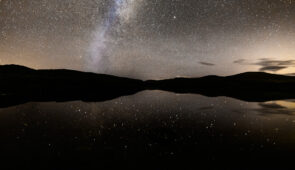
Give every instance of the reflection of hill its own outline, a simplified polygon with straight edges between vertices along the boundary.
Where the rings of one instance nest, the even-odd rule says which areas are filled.
[[[5,66],[0,66],[0,106],[4,107],[32,101],[71,101],[75,100],[92,101],[103,101],[126,95],[130,95],[143,90],[162,90],[180,93],[192,93],[215,97],[216,96],[226,96],[248,101],[264,101],[288,99],[295,99],[295,77],[276,75],[266,73],[254,72],[244,73],[227,77],[210,76],[199,78],[180,78],[157,81],[144,81],[118,77],[114,76],[99,74],[81,72],[69,70],[35,70],[21,66],[13,65],[7,65]]]

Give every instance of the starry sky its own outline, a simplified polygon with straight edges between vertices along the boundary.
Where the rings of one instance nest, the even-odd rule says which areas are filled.
[[[19,64],[38,69],[51,69],[62,68],[103,73],[142,79],[161,79],[179,76],[190,77],[196,77],[213,74],[218,75],[229,75],[247,71],[263,71],[273,73],[295,75],[295,0],[180,0],[29,0],[0,0],[0,64]]]

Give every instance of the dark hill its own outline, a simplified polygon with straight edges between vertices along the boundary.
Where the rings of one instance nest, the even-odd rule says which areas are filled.
[[[295,99],[295,77],[289,76],[279,75],[260,72],[248,72],[226,77],[213,76],[209,76],[198,78],[179,78],[166,80],[156,81],[148,81],[148,86],[152,89],[157,89],[175,92],[178,93],[195,93],[213,97],[222,96],[226,96],[231,97],[242,100],[249,101],[257,102],[262,101],[279,100],[286,99]]]
[[[98,74],[68,70],[34,70],[22,66],[10,65],[3,66],[0,66],[0,107],[3,107],[23,103],[30,101],[71,101],[75,100],[92,101],[103,101],[112,99],[120,96],[133,94],[139,91],[144,90],[143,81],[126,78],[124,78],[108,75]]]
[[[0,107],[4,107],[32,101],[71,101],[75,100],[92,101],[103,101],[112,99],[120,96],[129,95],[145,90],[163,90],[178,93],[193,93],[208,96],[226,96],[248,101],[263,101],[287,99],[295,99],[295,77],[256,72],[249,72],[226,77],[213,76],[209,76],[198,78],[180,78],[156,81],[152,80],[148,81],[144,81],[101,74],[97,74],[70,70],[36,70],[21,66],[13,65],[0,66]]]

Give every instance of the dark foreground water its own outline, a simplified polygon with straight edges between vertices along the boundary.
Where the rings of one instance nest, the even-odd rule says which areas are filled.
[[[295,101],[277,101],[262,103],[250,103],[224,97],[210,98],[197,95],[180,95],[159,91],[145,91],[132,96],[123,97],[110,101],[95,103],[74,102],[58,103],[53,102],[47,103],[29,103],[13,107],[0,109],[0,169],[84,169],[181,169],[295,169]]]

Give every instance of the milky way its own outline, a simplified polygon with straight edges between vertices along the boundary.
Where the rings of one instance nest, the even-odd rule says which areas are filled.
[[[103,23],[98,25],[97,29],[94,33],[94,39],[89,48],[89,58],[85,59],[88,60],[87,67],[89,70],[94,71],[104,71],[105,69],[105,64],[108,64],[107,59],[108,61],[108,57],[106,53],[106,50],[111,50],[107,45],[112,37],[110,35],[112,30],[115,29],[120,29],[120,26],[128,23],[128,22],[136,12],[135,9],[137,5],[137,3],[140,3],[140,0],[114,0],[111,5],[111,6],[108,10],[106,17],[103,19]]]
[[[280,65],[284,63],[295,59],[295,5],[294,0],[250,0],[246,1],[228,0],[88,0],[44,0],[40,1],[18,0],[1,0],[0,5],[0,64],[20,64],[35,68],[62,68],[96,72],[143,79],[160,79],[178,76],[195,77],[212,74],[227,75],[248,71],[265,71],[280,74],[293,74],[295,70],[295,64]],[[264,60],[271,61],[277,61],[266,66],[262,64]]]

